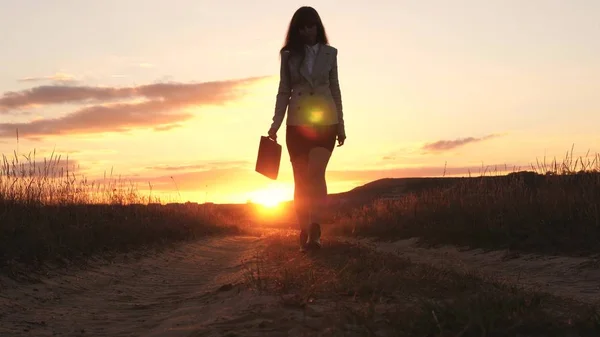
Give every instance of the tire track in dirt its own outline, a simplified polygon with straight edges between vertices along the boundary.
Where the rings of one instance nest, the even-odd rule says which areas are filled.
[[[203,239],[197,242],[184,244],[172,249],[129,262],[121,262],[101,265],[41,280],[41,283],[9,286],[0,292],[0,336],[182,336],[201,329],[224,317],[233,315],[234,308],[244,309],[244,299],[238,296],[242,289],[230,286],[220,292],[219,287],[240,282],[244,275],[244,260],[252,259],[261,242],[260,238],[236,236]]]

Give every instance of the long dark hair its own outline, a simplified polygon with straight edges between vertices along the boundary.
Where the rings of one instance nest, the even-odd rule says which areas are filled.
[[[299,32],[305,25],[314,23],[317,27],[317,32],[316,43],[328,44],[328,40],[323,23],[317,11],[312,7],[308,6],[304,6],[295,11],[290,22],[284,45],[279,52],[290,51],[291,54],[295,56],[304,56],[304,42]]]

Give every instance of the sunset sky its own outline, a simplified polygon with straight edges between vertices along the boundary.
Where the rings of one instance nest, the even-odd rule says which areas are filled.
[[[280,179],[274,182],[253,172],[259,138],[267,132],[273,114],[279,69],[278,53],[293,11],[308,3],[298,1],[196,0],[92,0],[0,1],[0,152],[12,156],[14,149],[25,155],[36,148],[40,160],[54,149],[80,168],[77,172],[93,179],[111,171],[153,189],[181,196],[179,201],[243,202],[271,193],[288,200],[292,195],[291,167],[285,144]],[[576,154],[600,152],[600,0],[404,0],[334,1],[316,0],[309,4],[320,12],[332,45],[339,50],[338,62],[348,139],[343,147],[335,149],[327,174],[330,192],[340,192],[379,178],[442,175],[446,162],[450,174],[478,173],[482,166],[527,166],[542,157],[563,157],[574,143]],[[17,147],[16,129],[21,137]],[[283,126],[278,135],[284,140]]]

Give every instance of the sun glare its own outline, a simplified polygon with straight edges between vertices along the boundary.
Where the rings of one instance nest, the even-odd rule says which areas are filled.
[[[271,187],[256,191],[250,193],[250,201],[257,204],[270,208],[276,208],[282,201],[288,200],[292,198],[289,188],[281,186],[271,186]]]

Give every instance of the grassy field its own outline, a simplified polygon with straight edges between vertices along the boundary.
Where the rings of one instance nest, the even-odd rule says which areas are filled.
[[[395,255],[376,253],[368,248],[332,240],[325,241],[323,249],[317,253],[305,255],[299,254],[295,234],[269,237],[265,249],[254,263],[248,265],[247,278],[253,288],[264,294],[278,294],[284,307],[303,311],[306,318],[302,324],[309,335],[332,336],[425,336],[437,337],[464,336],[596,336],[600,328],[600,311],[593,307],[567,302],[542,293],[530,292],[479,275],[465,274],[457,270],[440,270],[429,266],[412,263]]]
[[[319,254],[299,255],[295,231],[290,236],[276,235],[266,238],[265,249],[246,273],[248,284],[260,292],[280,295],[284,306],[304,310],[320,308],[320,321],[315,328],[324,336],[371,336],[382,335],[405,336],[596,336],[600,326],[599,309],[558,299],[546,294],[530,292],[478,275],[466,274],[458,270],[442,270],[328,238]],[[420,178],[399,180],[401,196],[396,200],[378,200],[362,206],[337,209],[335,225],[323,227],[328,233],[385,238],[421,237],[427,244],[452,244],[493,249],[507,248],[552,253],[587,254],[600,252],[600,164],[598,155],[589,160],[567,158],[563,163],[539,164],[534,172],[497,176],[489,174],[476,178]],[[264,217],[260,224],[294,222],[290,208],[270,215],[247,205],[160,204],[160,200],[139,193],[135,186],[111,176],[99,182],[91,182],[68,171],[58,156],[40,163],[27,156],[21,163],[16,156],[11,160],[4,156],[0,176],[0,275],[25,280],[23,275],[46,266],[67,265],[95,256],[109,256],[115,253],[143,248],[158,247],[207,235],[238,233],[247,230],[245,224]],[[368,199],[389,188],[390,181],[376,183],[377,193],[366,192],[372,185],[344,194],[346,198]]]
[[[426,178],[394,179],[375,182],[345,194],[347,198],[361,202],[389,189],[390,181],[402,182],[401,196],[394,200],[377,200],[364,205],[336,209],[335,224],[323,226],[326,231],[336,234],[390,238],[420,237],[425,244],[452,244],[491,249],[510,249],[563,254],[588,254],[600,252],[600,155],[576,159],[569,156],[562,162],[538,163],[531,172],[497,176],[491,172],[475,178]],[[140,194],[134,185],[111,176],[99,181],[91,182],[70,172],[60,157],[53,156],[40,162],[33,155],[20,158],[15,154],[13,158],[4,157],[0,173],[0,272],[7,273],[22,267],[35,268],[45,263],[62,263],[100,253],[123,251],[195,238],[206,235],[239,232],[245,224],[261,218],[259,224],[282,224],[281,217],[291,224],[294,220],[289,208],[281,210],[279,215],[258,212],[244,205],[234,205],[160,204],[156,198]]]
[[[521,171],[502,176],[491,173],[474,178],[450,178],[438,187],[418,188],[420,184],[429,184],[433,179],[412,179],[409,184],[416,185],[411,188],[394,200],[377,200],[360,207],[353,207],[338,212],[336,222],[333,228],[333,233],[361,236],[370,236],[393,239],[419,237],[425,244],[453,244],[488,249],[513,249],[517,250],[578,255],[600,253],[600,155],[591,157],[574,159],[568,155],[563,162],[554,161],[550,164],[539,163],[529,171]]]
[[[200,236],[223,233],[239,232],[246,216],[243,209],[233,209],[211,205],[183,204],[159,204],[160,200],[140,194],[133,185],[110,176],[99,182],[90,182],[83,177],[77,177],[67,169],[60,157],[52,157],[40,163],[35,161],[35,157],[25,157],[21,162],[15,153],[14,158],[3,157],[3,164],[0,171],[0,273],[11,275],[23,270],[34,270],[47,263],[60,265],[96,254],[111,253],[152,246],[156,247],[170,242],[193,239]]]

